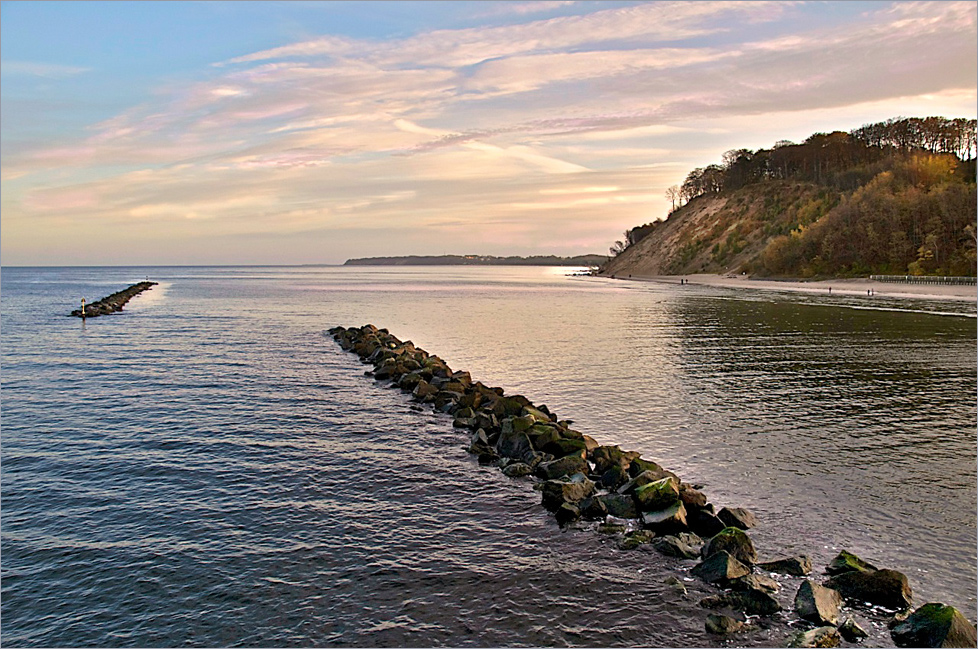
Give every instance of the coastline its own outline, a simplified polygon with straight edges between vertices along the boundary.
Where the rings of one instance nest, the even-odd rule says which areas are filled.
[[[911,284],[882,282],[862,278],[809,281],[801,280],[770,280],[754,279],[745,275],[739,276],[707,274],[691,274],[693,275],[657,276],[633,275],[628,277],[618,276],[614,279],[680,284],[683,279],[689,284],[727,288],[826,294],[838,295],[853,296],[867,296],[867,291],[873,291],[872,297],[964,301],[975,302],[978,298],[978,287],[970,285]]]

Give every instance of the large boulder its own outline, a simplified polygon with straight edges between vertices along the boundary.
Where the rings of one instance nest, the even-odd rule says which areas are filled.
[[[836,575],[848,572],[858,571],[859,572],[873,572],[879,569],[877,567],[863,560],[854,554],[843,549],[826,567],[826,573],[830,575]]]
[[[580,504],[581,513],[583,518],[587,520],[604,520],[609,513],[603,501],[598,497],[592,496],[584,499]]]
[[[891,636],[897,647],[978,647],[975,627],[956,608],[939,603],[928,603],[915,610],[908,618],[891,629]]]
[[[641,486],[647,485],[665,478],[672,478],[678,487],[679,479],[674,476],[662,472],[646,471],[635,476],[618,489],[618,493],[632,493]]]
[[[731,580],[750,574],[751,569],[724,551],[715,553],[693,568],[689,573],[710,583],[714,583],[724,586]]]
[[[686,523],[686,512],[684,506],[681,502],[678,502],[663,510],[642,513],[641,518],[643,526],[659,534],[672,534],[687,531],[688,527]]]
[[[558,454],[548,449],[547,447],[561,440],[559,430],[552,426],[543,424],[536,423],[526,429],[526,433],[533,444],[535,449],[544,450],[558,456]],[[527,419],[522,417],[513,420],[514,427],[518,429],[522,427],[525,423]],[[561,455],[565,455],[569,453],[561,453]]]
[[[765,562],[757,563],[756,567],[765,571],[796,576],[805,576],[811,573],[812,567],[811,559],[805,555],[801,555],[794,557],[787,557]]]
[[[630,462],[628,466],[629,473],[632,477],[636,477],[644,472],[649,471],[653,473],[652,479],[655,480],[671,476],[679,480],[675,474],[664,469],[656,462],[638,457],[634,457]]]
[[[746,533],[738,528],[728,527],[715,534],[704,546],[702,552],[704,559],[719,551],[725,551],[746,565],[751,566],[757,561],[757,553],[752,541]]]
[[[837,625],[843,600],[839,592],[808,580],[804,580],[797,591],[794,601],[794,608],[800,617],[820,625]]]
[[[551,422],[550,416],[532,405],[528,405],[523,407],[520,414],[523,416],[529,416],[538,422],[547,423]]]
[[[688,512],[699,509],[705,508],[707,504],[707,498],[705,494],[686,483],[679,484],[679,496]]]
[[[530,441],[525,433],[518,433],[514,431],[509,433],[502,432],[496,444],[496,451],[499,455],[517,459],[534,450]]]
[[[578,456],[566,456],[547,462],[541,462],[536,468],[535,472],[538,477],[545,479],[554,479],[579,473],[586,474],[588,470],[588,465],[586,460]]]
[[[727,527],[717,517],[706,509],[694,509],[688,512],[687,521],[690,530],[702,537],[712,537]]]
[[[543,451],[551,453],[556,457],[575,456],[580,456],[583,460],[586,456],[586,446],[582,440],[559,438],[541,447]]]
[[[612,493],[596,496],[604,505],[608,513],[617,518],[638,518],[639,514],[638,509],[634,500],[631,496]]]
[[[492,453],[494,450],[490,443],[484,430],[480,428],[472,436],[470,445],[468,448],[468,452],[476,455]]]
[[[619,465],[613,465],[601,474],[599,480],[603,488],[611,490],[615,490],[629,480],[628,473]]]
[[[746,509],[740,508],[732,508],[724,507],[717,513],[717,517],[729,527],[735,527],[746,530],[756,526],[758,522],[753,513]]]
[[[588,459],[595,464],[595,472],[599,474],[603,473],[613,466],[617,466],[627,470],[629,462],[624,459],[623,453],[618,445],[603,445],[595,448],[590,452]]]
[[[895,610],[907,608],[912,604],[912,591],[906,575],[894,570],[883,569],[872,572],[852,571],[836,575],[825,582],[825,586],[839,591],[844,599],[849,602],[860,603],[864,602]]]
[[[679,502],[679,490],[676,481],[670,478],[666,478],[637,487],[634,492],[634,497],[640,509],[644,511],[658,511],[667,509]]]
[[[564,525],[568,523],[573,522],[579,519],[581,515],[580,508],[575,504],[565,502],[556,510],[555,515],[557,521],[560,525]]]
[[[541,483],[542,505],[550,511],[557,511],[563,503],[576,504],[591,495],[594,491],[594,483],[582,475],[576,475],[569,479],[559,480],[548,480]]]

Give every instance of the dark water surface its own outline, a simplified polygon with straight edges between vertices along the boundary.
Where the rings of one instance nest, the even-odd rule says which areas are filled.
[[[722,642],[704,632],[705,611],[696,605],[712,588],[690,579],[685,598],[662,582],[671,575],[685,576],[691,564],[642,549],[628,552],[592,529],[559,529],[529,484],[476,464],[447,416],[412,410],[408,397],[363,375],[365,367],[323,334],[329,326],[374,323],[428,350],[483,381],[544,404],[599,441],[639,451],[702,487],[717,505],[748,506],[762,521],[751,533],[762,557],[810,553],[818,570],[842,548],[909,575],[918,603],[944,600],[976,618],[976,305],[780,294],[565,277],[562,270],[534,268],[360,268],[2,269],[2,510],[2,645],[7,646],[707,646]],[[101,298],[147,276],[160,283],[116,315],[81,321],[65,316],[82,298]],[[780,646],[796,620],[780,613],[768,628],[735,639],[739,645]],[[874,632],[866,646],[890,645],[885,628],[856,612]],[[778,599],[789,609],[798,581],[787,581]]]

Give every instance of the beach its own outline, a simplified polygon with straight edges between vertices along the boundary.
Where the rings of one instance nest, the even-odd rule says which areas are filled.
[[[820,280],[816,281],[756,279],[743,275],[692,274],[680,276],[641,276],[617,277],[623,279],[679,284],[683,281],[692,284],[730,288],[832,294],[856,296],[920,299],[974,301],[978,300],[978,288],[974,285],[917,284],[877,281],[864,278]]]

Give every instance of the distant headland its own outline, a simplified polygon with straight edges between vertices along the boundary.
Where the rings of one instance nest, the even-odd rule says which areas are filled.
[[[606,263],[609,259],[606,255],[591,254],[569,257],[564,257],[551,255],[522,257],[518,256],[499,257],[487,255],[455,255],[378,257],[349,259],[343,264],[348,266],[379,265],[399,266],[442,265],[506,265],[513,266],[517,265],[544,266],[600,266]]]

